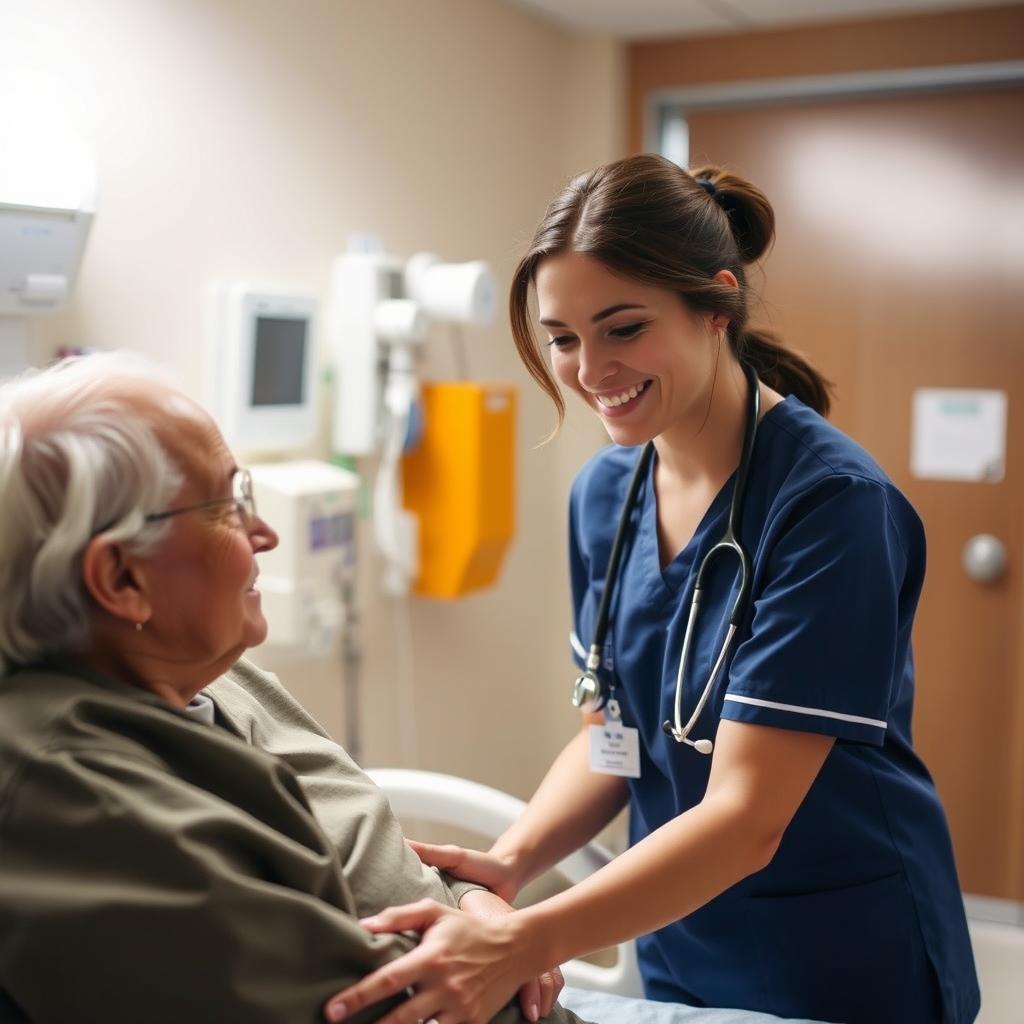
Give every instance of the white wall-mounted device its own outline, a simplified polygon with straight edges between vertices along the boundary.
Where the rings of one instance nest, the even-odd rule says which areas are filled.
[[[268,624],[268,644],[299,649],[307,656],[327,655],[334,651],[345,623],[345,585],[353,584],[356,555],[355,525],[359,477],[330,463],[302,460],[251,466],[254,496],[260,516],[272,524],[280,539],[277,548],[259,555],[260,574],[257,583]]]
[[[415,255],[405,264],[379,251],[360,249],[346,252],[335,260],[332,275],[329,328],[337,379],[333,425],[333,449],[350,456],[367,456],[380,450],[388,433],[384,404],[389,362],[404,373],[412,356],[408,350],[425,340],[430,320],[485,326],[494,321],[497,290],[492,272],[484,261],[448,265],[429,252]],[[405,355],[395,354],[401,347],[407,350]]]
[[[405,283],[408,297],[415,301],[431,319],[485,327],[493,322],[496,310],[496,283],[487,263],[479,260],[456,264],[443,263],[435,254],[423,252],[410,257],[405,270]]]
[[[19,102],[0,111],[0,136],[3,140],[3,157],[0,161],[0,378],[26,368],[27,317],[58,312],[64,307],[76,280],[96,207],[96,168],[92,154],[82,139],[57,117],[34,116]]]
[[[242,281],[217,285],[211,288],[208,337],[208,402],[229,445],[241,451],[282,452],[300,447],[314,440],[317,426],[317,398],[315,390],[317,301],[314,295],[306,291],[258,288]]]
[[[407,593],[418,568],[419,537],[415,518],[403,508],[400,468],[402,454],[414,429],[418,399],[418,350],[427,337],[430,319],[485,327],[494,319],[497,289],[490,267],[482,261],[448,265],[431,253],[419,253],[404,264],[365,244],[346,252],[335,261],[332,276],[329,329],[337,379],[333,420],[333,449],[348,456],[381,455],[374,487],[374,537],[385,562],[384,587],[395,596]]]
[[[386,360],[376,329],[377,311],[402,298],[402,266],[381,252],[348,252],[336,260],[333,267],[329,318],[332,354],[336,368],[336,387],[333,419],[333,450],[347,455],[364,456],[376,451],[380,434],[383,385],[383,365]]]

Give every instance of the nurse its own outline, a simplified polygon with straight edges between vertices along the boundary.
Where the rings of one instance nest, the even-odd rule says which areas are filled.
[[[613,702],[592,714],[555,762],[522,817],[487,853],[419,845],[420,857],[511,899],[522,886],[591,838],[628,802],[631,848],[585,882],[530,908],[484,923],[431,904],[393,909],[366,923],[373,931],[420,930],[422,945],[340,996],[348,1013],[411,985],[416,994],[382,1019],[407,1024],[432,1017],[445,1024],[485,1020],[526,978],[564,960],[636,936],[647,998],[696,1006],[733,1007],[845,1024],[969,1024],[979,1009],[979,993],[947,824],[932,782],[910,741],[914,683],[910,638],[925,568],[925,537],[917,514],[869,454],[827,422],[829,383],[806,361],[748,322],[747,267],[761,259],[774,239],[774,216],[766,196],[745,180],[710,166],[687,172],[663,158],[643,154],[576,177],[552,203],[515,275],[511,296],[512,328],[524,364],[563,415],[562,384],[599,416],[612,442],[581,469],[572,489],[569,519],[575,658],[583,669],[606,585],[615,587],[595,673]],[[662,725],[685,723],[697,709],[722,647],[740,580],[735,559],[717,559],[709,565],[676,715],[677,678],[697,568],[726,530],[751,411],[758,418],[736,538],[750,559],[750,600],[686,743]],[[617,575],[607,583],[615,528],[643,448],[653,440],[653,455],[640,470]],[[532,332],[527,299],[533,286],[550,354],[550,371]],[[623,734],[617,751],[601,750],[608,730]]]

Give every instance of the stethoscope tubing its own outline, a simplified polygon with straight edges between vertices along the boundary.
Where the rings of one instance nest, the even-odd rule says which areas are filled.
[[[632,475],[614,538],[603,590],[596,621],[593,641],[588,653],[587,669],[594,672],[600,666],[601,652],[606,637],[614,588],[614,582],[618,580],[619,568],[632,513],[635,507],[638,494],[655,449],[652,441],[645,445]]]
[[[721,538],[702,559],[697,571],[677,673],[673,707],[673,720],[662,723],[664,730],[679,743],[684,743],[705,754],[710,754],[714,747],[710,740],[691,740],[689,736],[705,707],[725,662],[735,636],[748,608],[752,586],[752,568],[749,557],[740,542],[742,510],[760,414],[760,383],[754,369],[744,362],[742,366],[748,385],[747,410],[743,444],[731,501],[728,524]],[[687,723],[682,724],[682,697],[708,569],[715,559],[724,554],[733,554],[739,562],[740,583],[737,595],[729,614],[726,635],[703,691]],[[597,711],[604,705],[604,691],[597,674],[606,637],[613,595],[618,578],[622,554],[640,487],[654,451],[654,442],[647,442],[634,470],[614,537],[592,641],[587,655],[585,674],[577,679],[573,693],[573,704]]]

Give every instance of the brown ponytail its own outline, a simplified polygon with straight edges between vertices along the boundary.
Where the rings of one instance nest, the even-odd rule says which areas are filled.
[[[783,346],[771,332],[748,326],[747,289],[744,266],[762,260],[774,241],[774,211],[762,192],[744,179],[709,164],[687,172],[663,157],[641,153],[575,177],[549,206],[529,249],[515,270],[510,295],[510,322],[516,346],[525,367],[555,403],[560,423],[564,416],[564,402],[532,333],[527,298],[539,263],[546,257],[569,250],[592,256],[616,272],[641,282],[675,291],[695,309],[728,315],[727,338],[738,358],[748,361],[767,385],[784,394],[792,394],[824,416],[829,412],[831,383],[799,355]],[[713,280],[719,270],[729,269],[739,281],[739,289]]]
[[[779,393],[795,395],[802,402],[822,415],[827,416],[831,407],[831,391],[833,384],[800,355],[784,345],[773,332],[763,328],[746,328],[734,344],[737,355],[754,369],[761,381]]]

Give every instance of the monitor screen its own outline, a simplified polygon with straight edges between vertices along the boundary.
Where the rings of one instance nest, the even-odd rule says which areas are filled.
[[[304,318],[260,317],[256,321],[251,405],[257,407],[301,404],[304,399],[304,369],[309,321]]]

